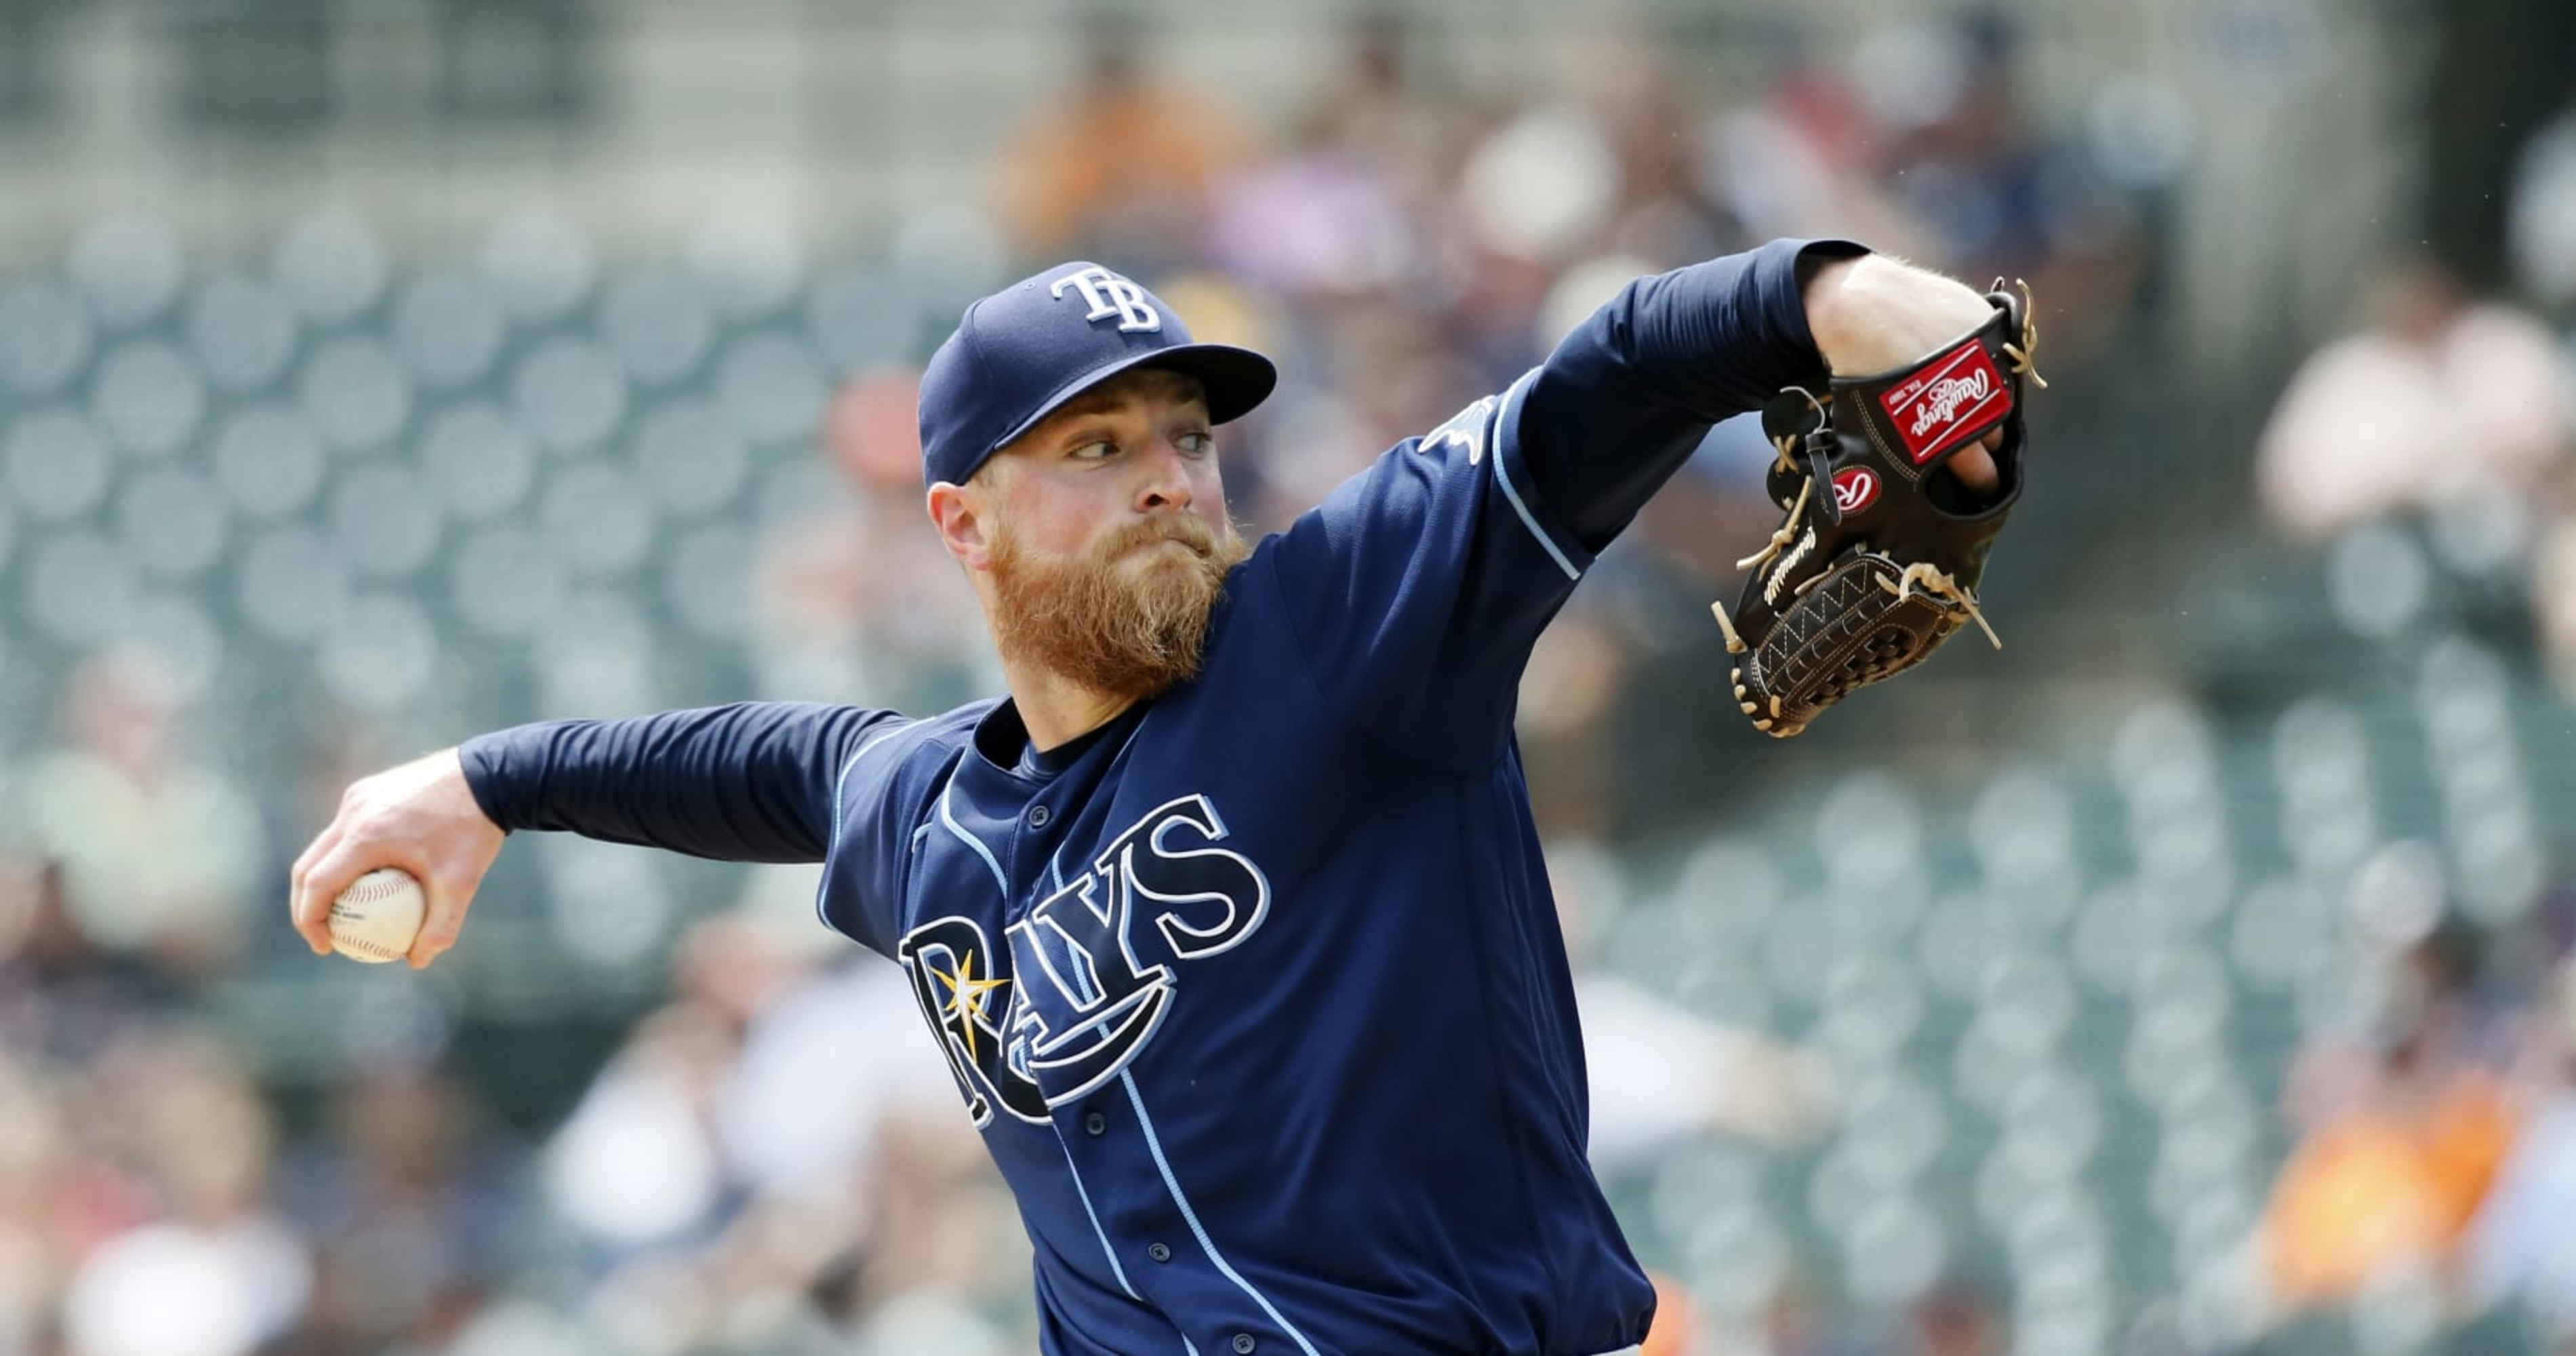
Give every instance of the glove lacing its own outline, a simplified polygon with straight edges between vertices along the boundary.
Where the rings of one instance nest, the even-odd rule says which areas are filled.
[[[1724,635],[1727,650],[1731,654],[1742,654],[1747,647],[1735,629],[1726,609],[1723,599],[1711,603],[1711,610]]]
[[[2010,361],[2016,375],[2023,377],[2039,389],[2046,390],[2049,383],[2036,371],[2034,359],[2037,337],[2035,318],[2035,303],[2027,280],[2017,278],[2012,281],[2022,294],[2023,302],[2021,331],[2018,344],[2006,342],[2001,349]],[[1998,276],[1990,290],[2001,291],[2005,281]]]
[[[1763,549],[1736,562],[1737,570],[1758,569],[1774,559],[1801,536],[1804,511],[1812,495],[1816,478],[1804,470],[1795,457],[1800,436],[1784,434],[1772,440],[1776,450],[1775,471],[1801,474],[1800,489],[1781,526],[1774,531]],[[1804,387],[1788,387],[1806,400],[1818,419],[1810,435],[1829,426],[1831,416],[1825,403]],[[1789,561],[1784,563],[1780,575],[1814,543],[1813,529],[1805,529],[1805,539],[1789,553]],[[1776,604],[1778,575],[1765,590],[1765,602]],[[1730,651],[1740,650],[1729,622]]]
[[[1995,649],[2002,649],[2000,638],[1982,615],[1972,590],[1960,585],[1954,577],[1928,562],[1915,562],[1906,566],[1896,582],[1880,579],[1881,585],[1903,602],[1919,586],[1927,594],[1945,599],[1963,610],[1979,626]]]
[[[1735,565],[1739,571],[1758,568],[1780,554],[1800,533],[1804,509],[1810,499],[1814,485],[1814,477],[1808,476],[1802,479],[1799,493],[1782,525],[1772,533],[1765,547],[1753,555],[1738,560]]]

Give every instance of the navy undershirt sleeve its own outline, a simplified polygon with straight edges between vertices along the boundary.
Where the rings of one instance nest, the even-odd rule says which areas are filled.
[[[1568,336],[1536,374],[1519,409],[1517,449],[1540,494],[1585,548],[1597,551],[1616,536],[1646,501],[1695,450],[1713,423],[1758,407],[1785,385],[1819,383],[1828,371],[1807,325],[1801,274],[1819,262],[1868,253],[1851,242],[1781,240],[1755,250],[1637,280]]]
[[[784,863],[821,862],[831,841],[835,780],[848,753],[866,732],[901,717],[881,710],[804,703],[750,703],[669,712],[623,720],[574,720],[522,726],[471,738],[458,747],[465,777],[483,811],[504,830],[564,830],[607,841],[658,847],[719,860]]]
[[[1507,752],[1520,677],[1536,639],[1603,548],[1697,448],[1714,422],[1759,406],[1785,385],[1818,383],[1826,369],[1806,322],[1803,277],[1807,264],[1867,252],[1846,242],[1785,241],[1636,282],[1571,333],[1547,360],[1502,392],[1475,402],[1432,431],[1398,444],[1291,526],[1264,557],[1314,688],[1362,734],[1413,757],[1468,772],[1488,768]]]

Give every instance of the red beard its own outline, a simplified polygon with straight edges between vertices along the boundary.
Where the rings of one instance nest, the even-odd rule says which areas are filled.
[[[1195,677],[1200,669],[1207,626],[1229,570],[1250,555],[1250,548],[1229,524],[1220,536],[1200,519],[1187,514],[1134,524],[1080,557],[1044,558],[1027,553],[1006,522],[995,522],[991,562],[995,593],[993,624],[997,644],[1005,654],[1025,658],[1090,690],[1128,699],[1149,699]]]

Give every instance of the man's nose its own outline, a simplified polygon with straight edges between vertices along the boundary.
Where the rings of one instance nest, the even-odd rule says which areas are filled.
[[[1158,436],[1152,439],[1141,455],[1145,473],[1139,491],[1137,505],[1141,511],[1190,508],[1193,499],[1189,464],[1186,457],[1170,438]]]

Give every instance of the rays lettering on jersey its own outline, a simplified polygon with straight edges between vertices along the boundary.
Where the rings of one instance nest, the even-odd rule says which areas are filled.
[[[1160,332],[1161,316],[1147,301],[1147,293],[1142,287],[1124,276],[1095,265],[1062,276],[1054,280],[1049,289],[1051,298],[1061,301],[1068,287],[1077,288],[1089,308],[1085,319],[1094,322],[1114,316],[1119,317],[1119,332]]]
[[[1084,873],[1039,901],[1005,929],[1005,951],[997,953],[980,922],[954,914],[926,922],[907,932],[897,949],[924,1015],[937,1031],[979,1126],[989,1123],[996,1106],[1022,1121],[1044,1124],[1050,1108],[1089,1093],[1123,1069],[1150,1040],[1169,1013],[1182,964],[1232,949],[1258,929],[1270,905],[1267,877],[1244,855],[1219,846],[1228,829],[1206,795],[1167,801],[1107,843]]]

